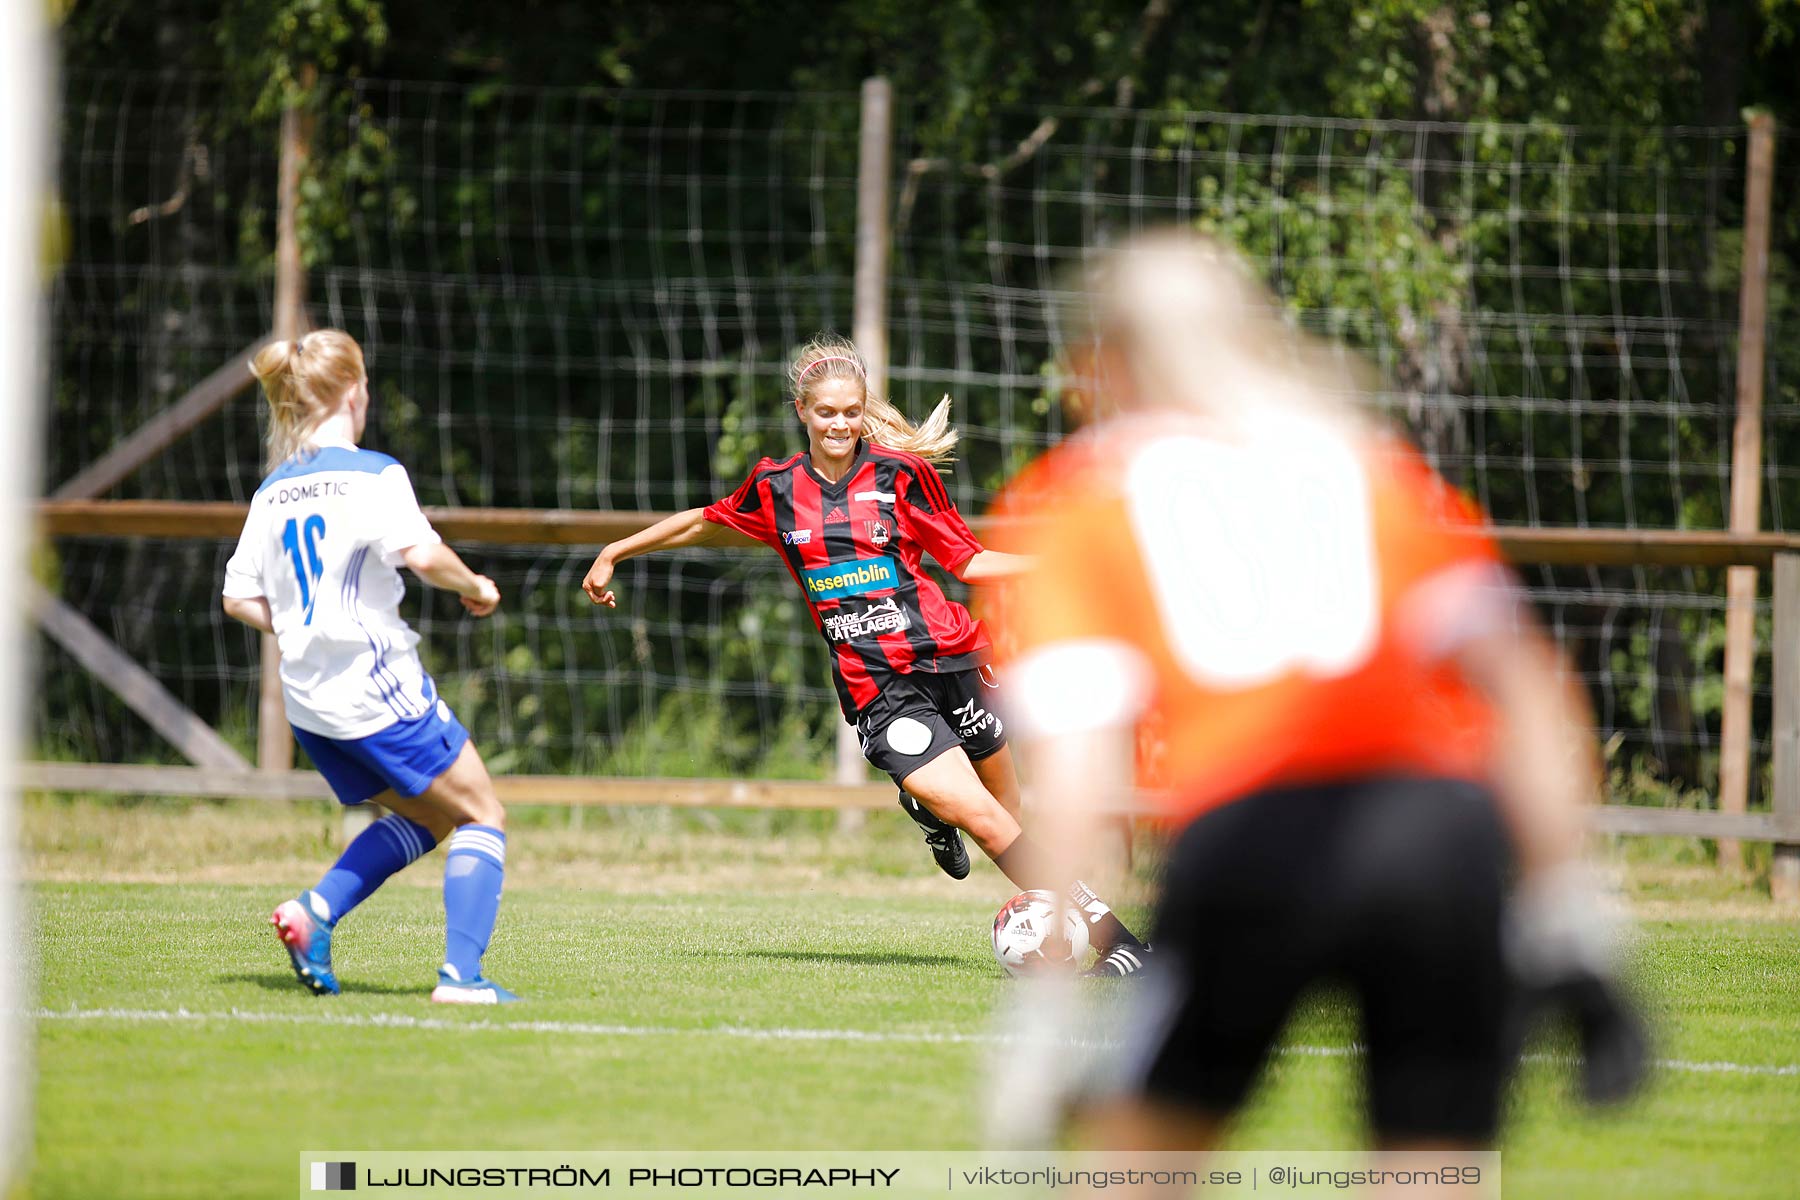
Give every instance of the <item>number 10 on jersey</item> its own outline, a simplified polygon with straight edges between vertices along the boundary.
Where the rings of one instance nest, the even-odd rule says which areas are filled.
[[[304,625],[311,625],[317,596],[317,585],[324,573],[317,542],[324,537],[325,519],[317,514],[306,517],[303,527],[297,518],[290,518],[285,525],[281,539],[291,559],[299,586],[305,615]],[[302,538],[304,538],[305,560],[302,556]]]

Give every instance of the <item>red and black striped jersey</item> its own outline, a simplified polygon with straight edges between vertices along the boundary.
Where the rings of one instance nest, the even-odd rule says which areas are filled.
[[[851,470],[836,484],[818,475],[804,451],[781,461],[762,459],[735,493],[705,508],[703,516],[777,549],[808,601],[816,625],[832,650],[835,679],[844,715],[852,721],[874,699],[891,676],[913,672],[951,672],[981,665],[990,644],[985,630],[962,605],[948,599],[921,564],[926,552],[953,572],[983,549],[956,509],[935,469],[920,456],[875,445],[861,440]]]

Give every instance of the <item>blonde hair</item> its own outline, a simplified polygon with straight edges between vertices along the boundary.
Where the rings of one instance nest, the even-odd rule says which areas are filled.
[[[354,338],[339,329],[315,330],[298,339],[271,342],[256,353],[249,368],[260,384],[268,403],[267,466],[271,471],[299,451],[313,430],[336,409],[345,392],[366,377],[364,354]]]
[[[1129,374],[1134,407],[1191,411],[1228,428],[1239,424],[1257,410],[1295,409],[1338,426],[1367,427],[1375,423],[1360,402],[1370,387],[1366,369],[1352,354],[1289,326],[1278,301],[1234,250],[1215,240],[1180,227],[1143,232],[1100,254],[1087,278],[1085,325],[1094,345],[1115,350]],[[1104,407],[1111,401],[1103,379],[1089,402]]]
[[[862,385],[864,436],[873,443],[892,449],[913,453],[938,466],[953,460],[952,452],[961,435],[949,425],[950,398],[946,394],[923,423],[915,426],[893,404],[869,389],[867,365],[851,341],[832,334],[820,334],[803,347],[789,367],[789,381],[795,400],[803,407],[809,402],[813,389],[826,380],[850,380]]]

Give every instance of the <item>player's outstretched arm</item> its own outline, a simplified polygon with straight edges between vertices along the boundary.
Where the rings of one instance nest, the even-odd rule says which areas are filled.
[[[1499,630],[1468,638],[1456,651],[1456,661],[1467,678],[1492,701],[1500,721],[1495,757],[1496,791],[1504,815],[1515,837],[1522,871],[1528,876],[1550,872],[1581,857],[1585,809],[1599,798],[1601,786],[1597,749],[1589,732],[1592,722],[1585,698],[1574,681],[1573,672],[1561,669],[1560,652],[1528,615],[1519,614],[1519,630]]]
[[[418,577],[432,586],[458,593],[464,608],[477,617],[485,617],[495,610],[501,598],[498,588],[491,578],[477,573],[467,566],[454,550],[441,542],[411,546],[403,554],[403,562]]]
[[[1646,1078],[1650,1062],[1649,1034],[1620,979],[1620,921],[1601,903],[1596,885],[1580,860],[1584,809],[1599,797],[1600,771],[1586,698],[1549,637],[1526,616],[1517,636],[1491,635],[1469,639],[1456,656],[1463,671],[1494,703],[1500,718],[1495,784],[1502,811],[1514,830],[1522,872],[1506,916],[1505,943],[1509,965],[1532,999],[1571,1017],[1581,1050],[1580,1080],[1585,1097],[1593,1103],[1617,1102],[1633,1094]]]
[[[227,615],[266,634],[274,634],[271,609],[266,597],[245,598],[226,596],[222,601],[224,610]]]
[[[1032,569],[1034,561],[1030,556],[983,549],[967,559],[956,572],[958,578],[965,583],[974,584],[997,582],[1023,575]]]
[[[661,550],[692,546],[741,543],[755,544],[753,540],[706,519],[702,508],[692,508],[674,514],[634,534],[606,546],[598,555],[583,581],[582,588],[592,603],[616,608],[616,596],[609,585],[617,564],[626,559]]]

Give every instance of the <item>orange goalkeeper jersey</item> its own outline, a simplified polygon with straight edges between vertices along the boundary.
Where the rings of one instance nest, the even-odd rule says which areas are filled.
[[[1402,444],[1303,417],[1263,415],[1226,440],[1186,417],[1134,417],[1072,440],[1040,459],[1010,487],[997,515],[1014,520],[1009,546],[1035,555],[1036,567],[1007,590],[992,617],[1011,678],[1010,705],[1027,732],[1042,735],[1128,721],[1153,727],[1157,749],[1140,757],[1141,782],[1164,793],[1178,819],[1267,787],[1385,772],[1485,778],[1493,714],[1448,659],[1458,640],[1512,614],[1508,577],[1475,509]]]

